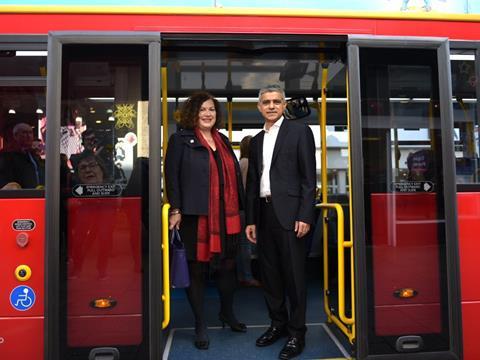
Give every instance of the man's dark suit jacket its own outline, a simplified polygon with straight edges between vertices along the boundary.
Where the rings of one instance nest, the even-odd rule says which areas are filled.
[[[275,213],[282,227],[287,230],[293,230],[295,221],[300,221],[310,224],[314,223],[314,214],[316,179],[315,145],[312,130],[306,125],[284,119],[279,130],[274,149],[270,171],[270,180],[272,203]],[[249,162],[246,191],[247,195],[246,217],[247,225],[253,224],[258,225],[260,200],[259,201],[260,182],[263,160],[263,147],[264,131],[262,131],[251,139],[250,145]]]
[[[34,154],[31,155],[37,165],[36,169],[27,153],[25,153],[12,151],[13,152],[4,152],[0,153],[0,188],[10,182],[16,182],[24,189],[34,189],[39,185],[44,185],[44,165],[42,160]],[[38,173],[39,181],[37,181],[37,171]]]

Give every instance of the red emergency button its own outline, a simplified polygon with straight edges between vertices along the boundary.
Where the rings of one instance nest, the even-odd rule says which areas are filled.
[[[27,246],[29,242],[29,238],[27,233],[23,232],[19,233],[18,233],[16,237],[16,242],[19,247],[23,248]]]

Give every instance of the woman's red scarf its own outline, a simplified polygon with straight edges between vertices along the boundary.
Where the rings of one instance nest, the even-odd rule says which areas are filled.
[[[202,145],[208,149],[209,153],[209,202],[208,215],[201,215],[198,220],[197,241],[197,261],[209,261],[214,253],[221,253],[220,214],[220,195],[219,170],[211,148],[199,130],[195,128],[195,134]],[[223,176],[224,180],[224,198],[225,216],[226,234],[236,234],[241,231],[237,182],[235,164],[234,160],[227,146],[218,133],[215,128],[211,133],[216,146],[216,150],[221,158]]]

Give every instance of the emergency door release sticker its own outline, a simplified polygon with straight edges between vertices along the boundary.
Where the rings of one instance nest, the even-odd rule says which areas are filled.
[[[25,311],[30,309],[34,305],[36,297],[35,293],[32,288],[22,285],[14,288],[10,294],[10,303],[13,308],[19,311]]]
[[[13,230],[18,231],[32,231],[35,227],[36,226],[35,222],[31,219],[16,219],[12,222],[12,226]]]
[[[72,190],[73,196],[78,197],[113,197],[120,196],[122,191],[122,187],[118,184],[81,184],[74,186]]]

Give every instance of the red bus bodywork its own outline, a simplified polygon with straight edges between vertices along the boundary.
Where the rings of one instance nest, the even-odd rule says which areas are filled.
[[[288,15],[242,14],[220,9],[204,13],[198,8],[198,14],[161,10],[130,13],[126,12],[109,13],[107,8],[92,9],[82,12],[48,13],[52,8],[25,10],[16,12],[5,6],[6,11],[0,13],[0,33],[5,35],[24,34],[46,35],[52,31],[156,31],[164,33],[228,34],[348,35],[353,34],[389,36],[444,37],[454,40],[480,41],[480,23],[478,16],[417,16],[404,13],[401,18],[379,14],[359,15],[324,15],[320,12],[309,12],[296,16]],[[476,235],[480,226],[480,193],[459,193],[458,197],[462,290],[463,334],[465,360],[475,360],[480,358],[480,348],[476,343],[476,325],[480,319],[480,291],[477,285],[477,246]],[[3,298],[0,302],[0,336],[12,333],[13,345],[1,343],[2,351],[15,351],[15,359],[39,359],[43,351],[43,246],[35,254],[34,263],[38,266],[35,286],[39,291],[35,308],[26,316],[19,316]],[[28,205],[24,206],[21,201],[0,199],[1,230],[10,228],[9,220],[4,220],[3,214],[15,213],[17,217],[38,219],[36,232],[43,243],[44,200],[24,200]],[[2,258],[8,260],[0,262],[2,284],[13,287],[12,266],[20,262],[18,256],[20,250],[13,246],[9,234],[1,243]],[[79,322],[82,316],[95,311],[72,301],[68,306],[72,316],[78,316]],[[373,218],[382,217],[380,211],[389,195],[384,194],[382,198],[372,200]],[[386,227],[375,227],[374,244],[382,250]],[[429,304],[432,312],[437,312],[435,297],[439,290],[429,283],[431,297],[423,300]],[[70,329],[70,341],[72,345],[89,345],[89,341]],[[439,268],[435,261],[435,253],[431,256],[426,252],[415,261],[427,263],[433,268]],[[375,324],[380,334],[388,334],[395,331],[390,324],[380,321]],[[375,299],[376,303],[395,309],[394,299],[387,300],[378,295]],[[132,315],[141,313],[137,294],[130,294],[134,298],[131,303]],[[138,320],[132,318],[134,343],[141,335]],[[377,266],[389,256],[388,251],[375,254]],[[413,222],[398,231],[416,234],[416,226]],[[71,295],[76,293],[79,283],[73,278],[69,291]],[[433,322],[424,331],[436,331],[442,324]],[[417,211],[428,211],[428,201]],[[28,347],[24,346],[26,337],[33,338]],[[435,233],[435,226],[427,226],[429,232]],[[75,200],[68,205],[75,212]],[[386,289],[391,293],[392,284],[385,284]],[[136,283],[135,288],[141,290],[137,279],[131,279]],[[73,243],[82,241],[73,234]],[[22,323],[28,323],[23,330],[18,330]],[[413,206],[406,205],[408,210],[416,212]],[[94,324],[82,323],[89,328],[93,328]],[[81,227],[81,224],[72,224],[72,228]],[[92,274],[84,273],[87,278]],[[15,327],[9,324],[15,321]],[[428,240],[426,246],[431,246]]]
[[[1,231],[0,250],[1,257],[0,266],[0,284],[2,284],[2,296],[0,296],[0,354],[2,359],[13,359],[20,360],[43,359],[44,329],[44,277],[45,219],[45,201],[41,199],[0,199],[0,227]],[[29,309],[22,311],[16,309],[11,302],[10,295],[13,289],[23,285],[30,287],[35,292],[35,301]],[[15,269],[21,265],[27,265],[31,270],[31,277],[24,281],[18,280],[15,274]],[[14,222],[20,220],[33,225],[31,229],[27,227],[15,229]],[[28,239],[25,246],[23,242],[17,243],[17,239],[22,237]]]

